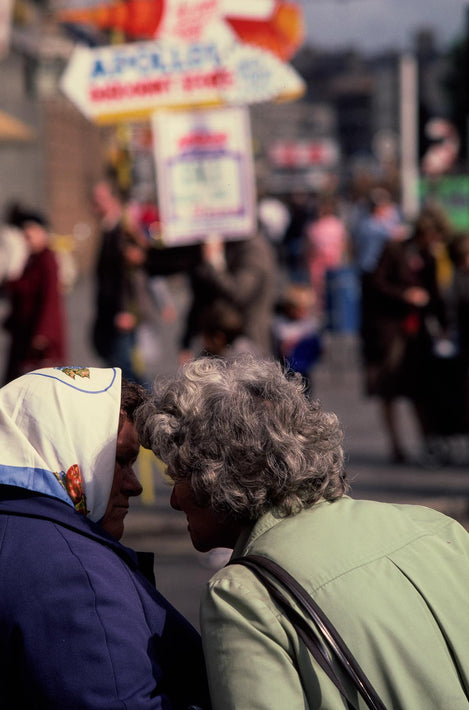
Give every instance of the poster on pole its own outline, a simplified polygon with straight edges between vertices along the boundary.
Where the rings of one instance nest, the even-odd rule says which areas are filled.
[[[229,239],[234,239],[252,236],[255,229],[255,194],[252,149],[249,115],[246,107],[227,107],[214,109],[179,112],[158,111],[153,117],[154,144],[158,189],[158,195],[163,241],[169,246],[197,243],[213,236]]]

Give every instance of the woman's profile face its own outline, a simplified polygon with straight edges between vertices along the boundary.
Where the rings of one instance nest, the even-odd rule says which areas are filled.
[[[142,487],[136,476],[133,467],[138,456],[140,447],[137,433],[134,425],[129,419],[125,418],[123,423],[119,430],[116,448],[116,460],[113,481],[107,508],[100,526],[116,539],[120,539],[124,532],[124,519],[129,509],[129,498],[140,495],[142,491]]]
[[[185,480],[175,481],[171,496],[170,503],[173,508],[185,513],[188,523],[188,529],[194,548],[203,553],[217,547],[233,548],[240,532],[240,526],[228,521],[227,517],[214,511],[209,507],[201,506],[195,501],[190,483]]]

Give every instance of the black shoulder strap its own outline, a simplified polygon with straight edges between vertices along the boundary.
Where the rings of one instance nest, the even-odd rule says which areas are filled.
[[[371,710],[387,710],[351,652],[331,622],[307,591],[283,568],[275,562],[261,555],[248,555],[231,560],[229,564],[237,563],[246,566],[253,571],[263,583],[271,595],[277,602],[296,629],[298,634],[320,666],[347,700],[349,708],[353,707],[344,690],[343,685],[332,667],[330,651],[332,652]],[[289,592],[299,606],[314,623],[316,634],[302,615],[297,612],[265,572],[266,571]]]

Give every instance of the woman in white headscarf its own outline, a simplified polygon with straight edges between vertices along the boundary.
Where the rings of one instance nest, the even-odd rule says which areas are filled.
[[[140,447],[133,421],[134,412],[146,396],[140,386],[121,382],[121,371],[114,368],[57,368],[36,370],[13,381],[0,390],[0,707],[8,708],[43,708],[48,710],[177,709],[208,707],[204,665],[199,635],[158,592],[140,568],[137,554],[119,543],[131,497],[142,493],[133,469]],[[182,668],[185,682],[180,683]]]

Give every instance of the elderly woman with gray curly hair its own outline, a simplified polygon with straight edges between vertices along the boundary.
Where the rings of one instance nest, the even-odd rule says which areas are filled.
[[[174,378],[156,384],[152,398],[137,412],[137,427],[143,444],[163,460],[174,483],[170,505],[186,514],[193,547],[204,552],[220,546],[233,548],[233,559],[244,561],[253,554],[278,563],[300,582],[339,632],[376,693],[376,705],[366,702],[330,648],[326,653],[328,668],[311,651],[271,588],[246,564],[229,564],[214,574],[204,593],[201,605],[201,626],[214,710],[328,710],[371,707],[417,710],[469,708],[468,600],[469,568],[469,535],[456,521],[428,508],[355,500],[348,496],[343,463],[342,434],[337,417],[305,397],[299,376],[284,372],[278,363],[245,357],[230,361],[202,357],[184,366]],[[307,613],[297,606],[298,616],[304,620]]]

